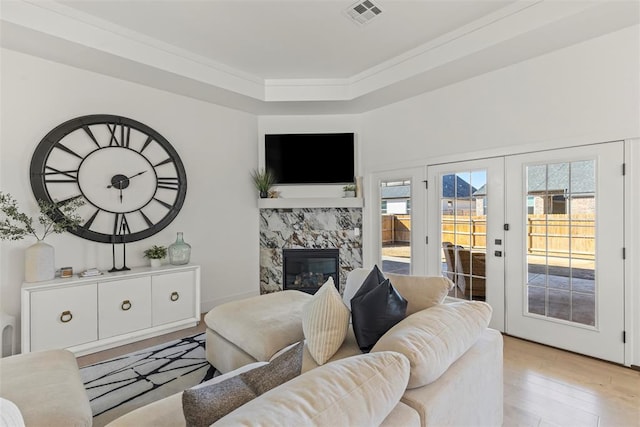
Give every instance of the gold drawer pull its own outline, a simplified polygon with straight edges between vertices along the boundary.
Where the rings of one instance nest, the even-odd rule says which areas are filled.
[[[73,316],[70,311],[64,311],[60,316],[60,321],[63,323],[67,323],[72,320]]]
[[[121,309],[124,311],[126,311],[130,309],[132,305],[130,301],[128,300],[124,300],[121,305]]]
[[[171,293],[170,300],[173,301],[177,301],[179,298],[180,297],[178,292],[176,291],[175,291]]]

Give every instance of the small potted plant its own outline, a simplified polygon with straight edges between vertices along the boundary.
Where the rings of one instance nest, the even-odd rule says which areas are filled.
[[[275,177],[270,170],[261,169],[259,170],[254,170],[251,175],[253,181],[260,195],[260,198],[269,198],[269,191],[275,183]]]
[[[161,266],[162,260],[166,257],[167,253],[167,249],[165,246],[161,246],[153,245],[152,247],[144,251],[144,257],[150,259],[151,267],[153,268]]]
[[[343,187],[344,195],[344,197],[355,197],[356,185],[352,184],[348,184]]]

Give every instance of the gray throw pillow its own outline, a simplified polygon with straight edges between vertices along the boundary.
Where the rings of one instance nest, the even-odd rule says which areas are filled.
[[[271,389],[276,387],[300,375],[302,366],[304,341],[302,341],[276,358],[268,364],[240,374],[240,378],[258,395],[260,395]]]
[[[182,405],[187,427],[194,427],[209,426],[222,417],[258,396],[299,375],[301,372],[304,343],[302,341],[282,354],[266,365],[248,371],[220,382],[201,387],[184,390],[182,397]]]

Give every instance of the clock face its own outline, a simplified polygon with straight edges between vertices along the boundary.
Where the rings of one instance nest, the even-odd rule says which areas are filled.
[[[63,202],[73,199],[81,199],[85,203],[77,212],[85,219],[79,228],[70,232],[88,240],[107,243],[124,243],[144,239],[162,230],[176,217],[185,200],[187,184],[186,173],[180,157],[168,141],[156,131],[141,123],[124,117],[112,115],[90,115],[72,119],[58,126],[48,133],[38,145],[31,160],[30,173],[32,189],[36,198],[53,202]]]

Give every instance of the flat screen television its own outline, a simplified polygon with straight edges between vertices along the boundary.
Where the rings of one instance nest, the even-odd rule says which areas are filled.
[[[307,134],[265,134],[265,168],[271,171],[275,176],[277,184],[333,184],[354,183],[355,172],[354,133],[311,133]]]

